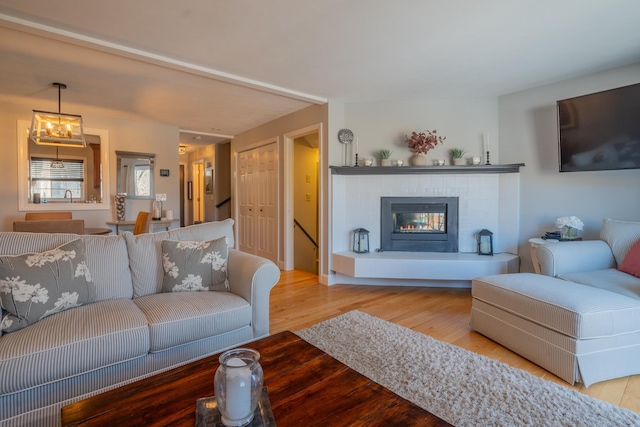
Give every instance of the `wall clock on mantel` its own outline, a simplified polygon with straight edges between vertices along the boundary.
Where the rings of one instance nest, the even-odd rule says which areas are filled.
[[[340,143],[344,144],[348,144],[352,142],[354,138],[354,135],[352,131],[348,129],[340,129],[338,133],[338,139]]]
[[[353,132],[349,129],[341,129],[338,133],[338,139],[340,143],[344,145],[343,152],[343,166],[347,166],[347,160],[349,156],[348,151],[348,145],[354,140],[354,136]]]

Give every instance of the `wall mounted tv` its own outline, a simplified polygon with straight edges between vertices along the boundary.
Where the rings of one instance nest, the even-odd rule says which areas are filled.
[[[632,85],[563,100],[557,102],[559,153],[559,172],[631,169],[640,169],[640,83]]]

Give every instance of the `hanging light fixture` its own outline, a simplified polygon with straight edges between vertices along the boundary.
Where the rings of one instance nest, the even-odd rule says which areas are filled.
[[[50,168],[53,169],[64,169],[65,167],[64,163],[59,159],[58,152],[58,147],[56,147],[56,160],[51,162],[50,164]]]
[[[37,110],[33,110],[32,121],[30,131],[30,139],[40,145],[47,145],[73,147],[86,147],[86,143],[83,130],[82,117],[79,115],[61,113],[61,89],[66,89],[67,85],[53,82],[53,86],[58,86],[58,113]]]
[[[184,145],[179,145],[179,154],[185,154],[187,150],[187,147]]]

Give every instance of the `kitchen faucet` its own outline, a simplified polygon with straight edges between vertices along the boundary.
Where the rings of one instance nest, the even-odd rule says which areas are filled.
[[[73,203],[73,196],[71,190],[66,190],[64,194],[64,198],[66,199],[67,197],[67,193],[69,193],[70,199],[70,203]]]

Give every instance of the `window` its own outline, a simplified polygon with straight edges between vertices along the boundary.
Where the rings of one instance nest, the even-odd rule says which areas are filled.
[[[135,182],[134,188],[136,196],[151,196],[150,187],[150,168],[148,164],[140,165],[138,164],[134,166]]]
[[[65,200],[65,193],[68,197],[67,191],[70,191],[73,199],[80,200],[84,200],[85,164],[83,159],[61,159],[57,162],[55,158],[35,157],[31,157],[30,166],[31,185],[32,193],[40,193],[42,199],[54,200],[58,199]],[[62,163],[63,167],[52,167],[56,163]]]

